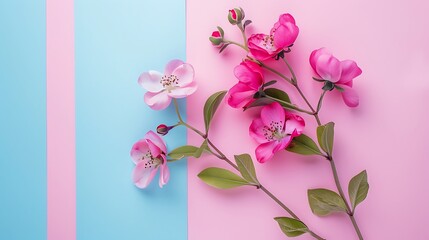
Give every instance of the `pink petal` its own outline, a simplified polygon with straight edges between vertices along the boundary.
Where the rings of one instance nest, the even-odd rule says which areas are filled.
[[[315,50],[311,53],[310,58],[310,64],[315,72],[318,74],[316,68],[316,64],[318,60],[321,55],[333,55],[325,48],[321,48],[316,50]]]
[[[263,74],[262,67],[258,64],[250,60],[245,59],[242,63],[243,64],[249,68],[249,70],[253,72],[254,73],[256,73],[258,78],[263,79]]]
[[[136,164],[141,161],[148,151],[150,151],[149,147],[145,139],[141,139],[135,143],[132,147],[131,152],[130,150],[130,155],[134,163]]]
[[[144,161],[140,161],[136,166],[133,171],[132,175],[133,181],[138,188],[146,188],[150,183],[156,174],[157,168],[151,167],[150,169],[149,167],[145,168],[145,163]]]
[[[171,101],[171,97],[169,96],[168,95],[166,91],[162,91],[158,93],[145,92],[147,93],[144,96],[144,100],[146,104],[150,107],[155,110],[160,110],[164,109],[168,107]]]
[[[194,81],[194,69],[192,65],[185,63],[176,68],[171,74],[177,76],[178,80],[178,86],[181,87],[186,86],[190,84]]]
[[[262,71],[259,65],[253,62],[247,61],[243,62],[239,65],[234,68],[234,74],[239,81],[241,82],[249,85],[255,89],[259,89],[259,87],[263,84],[263,80]]]
[[[276,31],[274,35],[274,44],[276,48],[282,49],[286,48],[294,43],[299,33],[299,28],[294,24],[290,23],[286,23],[279,26]]]
[[[159,186],[162,188],[169,180],[170,174],[169,169],[167,165],[166,161],[164,158],[164,162],[160,167],[160,171]]]
[[[147,139],[145,140],[147,141],[151,154],[153,155],[151,156],[157,157],[163,154],[161,149],[152,142],[151,140]]]
[[[331,55],[324,54],[319,56],[316,63],[316,72],[325,80],[326,80],[330,81],[334,83],[338,81],[340,79],[341,73],[341,64],[339,60],[332,55]]]
[[[270,126],[272,122],[280,122],[284,123],[285,119],[285,111],[282,106],[278,103],[276,102],[274,102],[270,104],[263,107],[261,111],[261,118],[265,126]]]
[[[174,70],[181,65],[185,63],[184,62],[178,59],[174,59],[167,63],[167,64],[164,71],[164,75],[168,76],[172,74],[173,74]]]
[[[168,93],[169,96],[175,98],[183,98],[188,96],[192,94],[197,90],[197,86],[196,82],[193,82],[189,84],[189,85],[181,87],[176,87],[174,88],[169,92]]]
[[[278,143],[280,144],[277,144],[273,151],[275,153],[279,151],[284,150],[292,141],[293,137],[290,135],[286,136]]]
[[[269,140],[266,139],[264,133],[265,135],[264,129],[265,125],[260,118],[257,118],[253,120],[249,128],[249,134],[256,142],[261,143],[265,143]]]
[[[346,105],[350,107],[357,107],[359,104],[359,99],[358,95],[356,91],[350,87],[345,85],[341,85],[341,89],[342,87],[344,90],[342,93],[341,91],[343,99]]]
[[[303,131],[305,126],[305,122],[303,118],[297,115],[291,113],[287,113],[286,117],[285,132],[285,133],[290,134],[294,134],[292,133],[296,132],[295,135],[296,136],[300,135]]]
[[[279,16],[279,21],[277,21],[281,24],[283,24],[290,23],[295,24],[295,20],[292,15],[287,13],[288,14],[283,14]]]
[[[263,61],[273,57],[279,52],[283,49],[277,49],[274,47],[271,49],[266,48],[268,47],[264,47],[264,40],[267,35],[263,34],[253,34],[248,40],[248,45],[250,53],[253,57],[260,61]]]
[[[342,61],[341,64],[342,72],[340,80],[336,83],[342,84],[346,84],[351,87],[351,86],[352,85],[347,83],[352,82],[353,79],[358,76],[362,73],[362,71],[357,65],[355,61],[349,60],[344,60],[346,61]]]
[[[145,134],[144,138],[149,140],[154,144],[160,149],[161,149],[163,153],[167,153],[167,150],[165,142],[161,137],[154,132],[153,131],[149,131]]]
[[[150,92],[159,92],[163,90],[164,89],[162,84],[160,82],[163,75],[160,73],[156,71],[148,71],[150,72],[145,72],[141,74],[138,80],[139,85],[140,85],[146,90]]]
[[[264,163],[269,160],[274,156],[275,149],[279,147],[276,145],[279,145],[277,141],[271,141],[269,142],[268,142],[261,144],[256,148],[255,153],[257,159],[259,163]]]
[[[235,108],[239,108],[243,107],[253,100],[253,95],[258,91],[251,88],[247,85],[239,82],[230,89],[228,95],[228,103],[231,107]]]

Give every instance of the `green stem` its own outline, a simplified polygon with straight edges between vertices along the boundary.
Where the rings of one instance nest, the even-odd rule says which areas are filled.
[[[349,205],[349,204],[346,199],[344,192],[340,183],[338,173],[336,168],[335,163],[332,157],[333,156],[328,155],[327,158],[329,160],[333,174],[336,186],[341,197],[345,203],[347,210],[347,214],[348,214],[351,221],[360,240],[363,240],[363,238],[360,230],[354,217],[354,213]]]
[[[296,85],[297,81],[297,78],[295,74],[293,69],[286,59],[287,58],[282,58],[285,63],[287,66],[292,75],[292,80]]]
[[[356,221],[354,217],[354,215],[349,215],[350,218],[352,222],[358,236],[360,240],[363,240],[363,237],[358,226]]]
[[[238,171],[239,171],[238,166],[231,161],[218,147],[214,145],[210,139],[209,139],[207,134],[204,134],[200,131],[183,121],[179,111],[178,104],[176,99],[173,99],[174,104],[176,113],[179,119],[179,124],[184,126],[190,129],[202,137],[202,138],[207,140],[207,142],[216,153],[212,152],[217,157],[222,160],[226,162],[231,166]],[[299,217],[273,194],[268,190],[261,184],[256,188],[260,189],[266,194],[295,219],[300,221]],[[319,240],[325,240],[325,239],[321,237],[309,229],[308,228],[308,233],[315,238]]]
[[[295,85],[290,78],[287,77],[278,71],[268,66],[261,62],[257,61],[257,63],[261,65],[261,67],[262,67],[274,73],[288,82],[293,85]],[[252,59],[250,59],[254,61],[256,60]]]
[[[188,128],[195,132],[199,135],[203,137],[204,139],[205,134],[204,134],[200,131],[186,123],[182,118],[180,113],[177,100],[174,98],[173,97],[173,101],[175,108],[176,113],[179,119],[179,125],[183,125]]]
[[[324,90],[321,95],[318,102],[316,113],[319,113],[320,109],[321,110],[323,99],[327,91],[325,90]]]
[[[356,232],[360,240],[363,240],[363,238],[359,228],[353,215],[355,215],[354,214],[349,205],[345,197],[345,195],[340,183],[337,171],[334,160],[333,160],[332,156],[327,153],[327,159],[329,160],[337,189],[341,197],[345,203],[347,208],[347,213],[349,216],[352,222]],[[323,92],[319,100],[317,110],[316,112],[314,109],[300,88],[299,88],[297,79],[293,69],[284,57],[283,59],[284,61],[291,73],[293,78],[292,79],[292,83],[313,113],[318,125],[320,126],[321,124],[320,118],[319,118],[318,114],[322,105],[323,98],[326,92],[326,91]]]
[[[237,25],[240,30],[242,34],[244,44],[245,48],[245,50],[248,52],[249,51],[247,39],[245,32],[245,30],[242,24],[243,23],[240,23]]]
[[[319,119],[318,112],[317,113],[309,102],[300,88],[297,83],[294,85],[297,90],[301,96],[313,113],[312,115],[314,116],[316,120],[318,125],[320,126],[321,124],[320,117]]]
[[[235,45],[243,49],[247,52],[248,52],[248,50],[247,46],[245,46],[236,42],[228,40],[224,40],[224,43],[231,44]]]
[[[267,95],[266,97],[265,95],[265,97],[277,102],[278,102],[282,104],[287,108],[295,110],[301,112],[311,115],[313,115],[313,113],[299,108],[295,105],[290,103],[277,98],[273,97]]]

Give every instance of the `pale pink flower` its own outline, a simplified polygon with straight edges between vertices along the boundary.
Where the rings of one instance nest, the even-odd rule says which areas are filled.
[[[349,60],[340,61],[335,57],[325,48],[320,48],[312,52],[310,56],[310,63],[313,69],[320,79],[333,83],[335,88],[341,92],[344,101],[346,105],[350,107],[354,107],[358,106],[359,102],[359,98],[357,93],[352,87],[353,83],[353,79],[360,75],[362,71],[357,65],[355,61]]]
[[[159,186],[162,187],[168,182],[170,174],[167,164],[166,157],[166,151],[167,153],[165,142],[156,134],[152,130],[146,133],[145,137],[134,144],[131,150],[130,154],[133,161],[136,165],[133,171],[132,177],[135,184],[138,188],[146,188],[150,183],[156,174],[158,169],[160,169]]]
[[[180,60],[171,60],[165,68],[164,74],[156,71],[143,72],[138,79],[138,83],[147,91],[144,97],[145,102],[154,110],[161,110],[166,108],[170,103],[172,98],[183,98],[194,93],[197,87],[194,78],[194,69],[191,65]]]
[[[263,107],[259,118],[254,119],[249,129],[250,136],[260,144],[256,149],[255,154],[257,159],[260,163],[264,163],[272,158],[276,152],[283,150],[290,144],[293,138],[301,134],[305,126],[304,120],[299,116],[286,111],[279,103],[275,102]]]
[[[239,65],[234,69],[234,74],[239,81],[239,82],[232,87],[229,91],[228,96],[228,104],[232,107],[237,108],[244,107],[248,105],[254,101],[253,95],[258,92],[261,87],[264,83],[262,70],[260,66],[254,62],[249,60],[245,60]]]
[[[281,52],[288,49],[295,41],[299,33],[299,29],[295,23],[293,16],[289,14],[283,14],[279,17],[279,21],[275,23],[273,27],[270,32],[270,35],[262,34],[252,34],[248,41],[249,50],[252,56],[258,60],[263,61],[274,57]]]

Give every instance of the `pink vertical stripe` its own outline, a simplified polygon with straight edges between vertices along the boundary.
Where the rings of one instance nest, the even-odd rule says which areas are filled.
[[[48,240],[72,240],[76,239],[76,200],[75,155],[75,126],[74,81],[74,25],[73,0],[46,0],[47,12],[47,121],[47,196],[48,211],[47,216],[48,221],[47,226],[47,232]]]

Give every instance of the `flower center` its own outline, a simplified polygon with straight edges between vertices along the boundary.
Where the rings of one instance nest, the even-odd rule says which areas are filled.
[[[167,75],[165,75],[161,78],[160,82],[164,88],[168,90],[169,91],[171,90],[178,85],[179,81],[179,79],[178,77],[174,75],[165,76]]]
[[[272,34],[273,35],[268,35],[264,37],[262,45],[268,50],[273,50],[275,49],[274,44],[274,35]]]
[[[145,155],[143,156],[141,160],[144,161],[146,161],[145,165],[145,169],[148,168],[155,168],[162,164],[162,160],[159,158],[155,158],[150,151],[147,151]]]
[[[287,134],[284,133],[284,126],[283,121],[276,122],[272,121],[269,126],[264,126],[263,130],[264,134],[264,137],[269,141],[279,141],[284,138]]]

